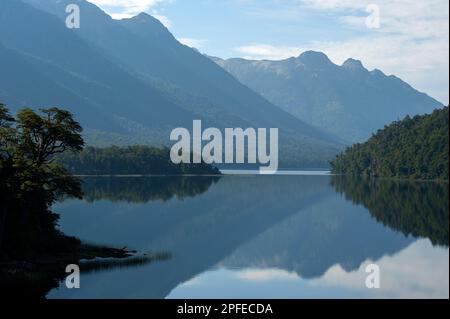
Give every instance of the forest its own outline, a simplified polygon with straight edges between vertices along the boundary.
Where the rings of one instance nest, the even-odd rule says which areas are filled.
[[[449,180],[449,106],[436,110],[431,114],[404,118],[391,124],[380,130],[366,142],[356,144],[350,147],[331,161],[332,172],[338,174],[371,176],[380,177],[431,180]]]
[[[193,164],[184,163],[176,164],[172,163],[170,159],[170,149],[166,148],[161,148],[139,145],[134,146],[122,147],[114,146],[103,148],[98,148],[90,146],[79,152],[68,152],[57,156],[56,160],[74,174],[81,175],[183,175],[187,174],[212,175],[220,175],[219,169],[205,163]]]

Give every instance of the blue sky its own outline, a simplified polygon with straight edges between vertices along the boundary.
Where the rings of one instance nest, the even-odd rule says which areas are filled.
[[[117,19],[132,16],[141,12],[152,14],[167,26],[177,39],[186,44],[195,47],[204,53],[224,58],[241,57],[252,59],[283,59],[311,49],[325,52],[333,62],[340,64],[349,57],[360,59],[368,69],[378,68],[389,74],[397,75],[418,89],[429,94],[445,104],[449,103],[449,31],[449,2],[445,0],[429,0],[425,1],[405,0],[89,0]],[[374,11],[368,12],[368,5],[375,5],[379,13],[379,24],[377,29],[366,23],[367,18]]]

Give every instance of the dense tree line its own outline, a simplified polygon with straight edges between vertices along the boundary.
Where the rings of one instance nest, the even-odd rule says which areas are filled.
[[[57,161],[66,167],[72,173],[82,175],[171,175],[196,174],[219,174],[218,170],[210,165],[204,163],[198,164],[173,164],[170,159],[170,149],[166,148],[158,148],[140,145],[124,147],[113,146],[105,148],[87,147],[81,152],[66,153],[57,157]]]
[[[338,156],[331,163],[333,173],[387,177],[419,179],[433,179],[448,180],[449,176],[449,108],[445,108],[436,110],[432,114],[420,116],[409,117],[391,124],[380,130],[365,143],[354,145]]]

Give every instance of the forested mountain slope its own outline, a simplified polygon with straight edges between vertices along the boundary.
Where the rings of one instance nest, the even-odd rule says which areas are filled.
[[[403,120],[395,122],[381,130],[365,143],[354,145],[338,156],[332,162],[332,170],[336,173],[391,177],[423,179],[439,179],[448,180],[449,176],[449,108],[445,107],[434,111],[431,115],[407,117]]]

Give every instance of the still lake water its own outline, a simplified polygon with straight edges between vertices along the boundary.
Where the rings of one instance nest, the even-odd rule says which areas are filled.
[[[170,258],[146,264],[82,273],[80,289],[66,289],[64,283],[48,293],[47,298],[318,298],[449,298],[449,199],[448,184],[353,179],[320,175],[279,176],[169,177],[136,177],[84,178],[85,196],[84,201],[70,200],[55,205],[55,211],[61,214],[60,227],[63,232],[91,243],[135,249],[141,252],[155,252],[168,253]],[[366,288],[366,265],[376,263],[380,268],[380,289]]]

